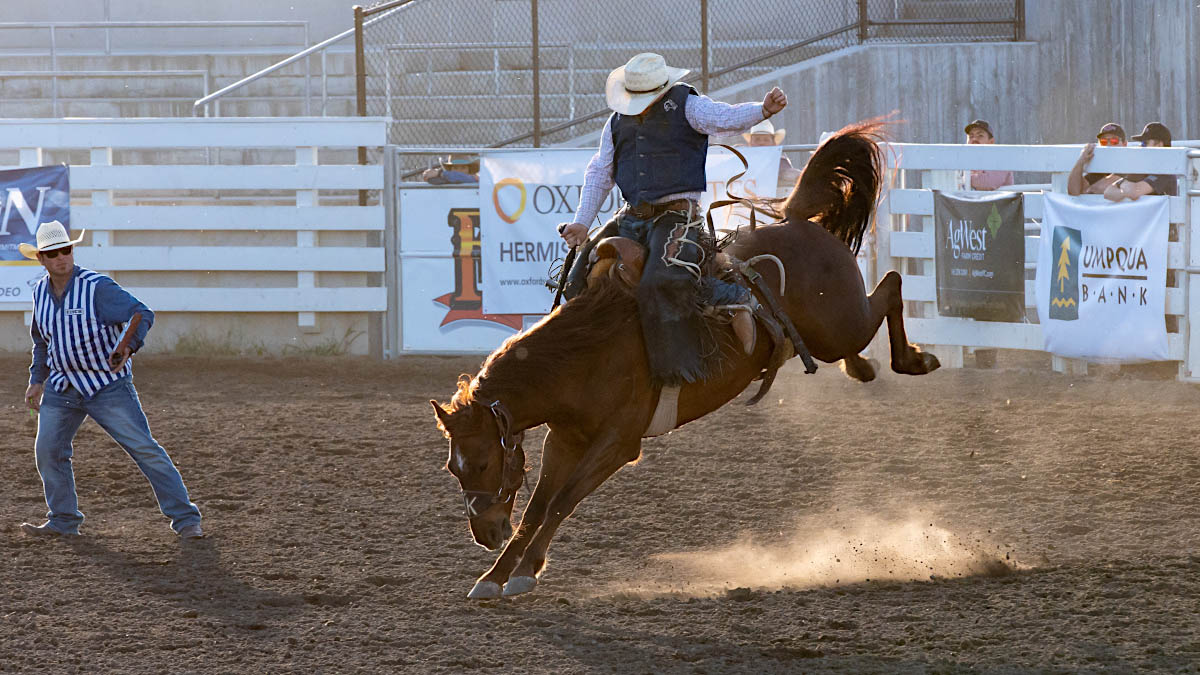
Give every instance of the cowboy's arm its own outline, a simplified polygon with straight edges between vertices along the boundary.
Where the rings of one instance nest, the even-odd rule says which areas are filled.
[[[614,147],[611,130],[611,118],[602,131],[599,148],[589,162],[585,172],[584,182],[581,190],[579,204],[573,221],[568,224],[560,225],[560,233],[570,246],[576,245],[586,238],[588,226],[596,216],[604,200],[614,186]]]
[[[136,329],[129,346],[131,353],[136,352],[143,346],[145,338],[154,321],[154,313],[141,301],[110,279],[102,279],[96,289],[95,301],[97,318],[102,324],[119,325],[128,322],[135,313],[143,316]]]
[[[765,119],[763,104],[756,102],[733,104],[719,102],[702,95],[687,96],[685,107],[685,115],[691,127],[700,133],[712,136],[720,136],[744,131]]]

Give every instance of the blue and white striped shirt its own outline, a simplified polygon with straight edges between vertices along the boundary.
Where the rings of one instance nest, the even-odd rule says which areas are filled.
[[[55,297],[49,276],[42,277],[33,290],[33,319],[30,329],[33,346],[30,384],[46,382],[58,392],[65,392],[69,385],[89,399],[106,385],[132,373],[132,358],[116,372],[109,371],[108,358],[120,341],[127,323],[135,312],[143,315],[129,346],[135,353],[144,343],[144,339],[154,320],[153,312],[108,276],[76,266],[61,298]]]

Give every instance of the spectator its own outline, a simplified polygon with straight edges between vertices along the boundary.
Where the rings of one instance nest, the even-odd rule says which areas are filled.
[[[1177,178],[1173,175],[1160,175],[1130,174],[1115,182],[1104,191],[1105,198],[1115,202],[1125,199],[1135,200],[1146,195],[1162,195],[1173,196],[1177,195]],[[1143,142],[1143,147],[1170,147],[1172,140],[1171,131],[1160,122],[1152,122],[1146,125],[1142,133],[1133,137],[1132,140]]]
[[[969,178],[969,186],[971,190],[984,191],[992,191],[1006,185],[1014,184],[1014,177],[1012,171],[984,170],[971,170]],[[964,129],[968,144],[995,144],[995,139],[988,121],[977,119],[968,124]]]
[[[1068,185],[1067,190],[1069,195],[1092,194],[1104,194],[1107,189],[1123,177],[1118,174],[1082,173],[1093,157],[1096,143],[1088,143],[1083,149],[1068,178]],[[1104,125],[1097,134],[1097,140],[1100,145],[1108,147],[1123,147],[1127,146],[1125,130],[1119,124],[1111,122]]]
[[[750,147],[774,146],[782,144],[786,132],[785,128],[776,130],[770,120],[765,119],[750,128],[748,132],[741,134]],[[781,154],[778,175],[778,184],[779,194],[786,195],[794,187],[800,176],[800,170],[794,168],[787,156]]]
[[[422,178],[425,182],[436,185],[457,184],[477,184],[479,180],[478,176],[480,165],[479,157],[457,157],[451,156],[444,160],[438,160],[441,166],[425,170],[422,174]]]

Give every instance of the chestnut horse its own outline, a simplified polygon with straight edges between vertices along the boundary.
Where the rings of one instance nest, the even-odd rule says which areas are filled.
[[[510,596],[532,591],[545,566],[549,543],[560,525],[586,496],[626,464],[640,458],[642,436],[655,412],[659,391],[651,382],[634,294],[618,281],[601,279],[564,306],[558,308],[528,330],[509,339],[488,357],[474,378],[463,376],[447,408],[431,400],[441,429],[451,443],[447,469],[459,480],[474,541],[492,551],[506,545],[491,569],[478,579],[468,598]],[[855,256],[878,199],[883,166],[878,124],[868,122],[845,127],[818,148],[783,207],[784,222],[741,232],[726,252],[744,261],[768,252],[782,260],[787,285],[780,300],[813,357],[824,362],[844,361],[847,374],[863,382],[875,378],[874,367],[859,355],[887,319],[893,371],[906,374],[925,374],[939,367],[936,358],[908,344],[904,331],[900,276],[891,270],[867,297]],[[760,338],[750,354],[743,352],[727,325],[714,328],[724,332],[722,366],[709,380],[684,386],[678,396],[677,427],[714,411],[741,393],[765,369],[772,351],[770,340]],[[511,525],[514,497],[525,475],[524,430],[547,424],[539,477],[515,537]],[[756,266],[776,293],[780,287],[778,271],[770,263]]]

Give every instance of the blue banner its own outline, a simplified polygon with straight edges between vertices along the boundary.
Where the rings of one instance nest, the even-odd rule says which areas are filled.
[[[38,226],[42,223],[57,220],[70,232],[69,201],[69,166],[59,165],[0,171],[0,197],[2,201],[0,212],[0,261],[17,261],[38,264],[25,258],[18,249],[20,243],[35,245],[35,237]]]
[[[36,245],[36,232],[39,225],[56,219],[70,231],[69,190],[69,166],[59,165],[0,171],[0,303],[31,303],[32,289],[46,272],[38,261],[25,258],[18,250],[21,243]]]

